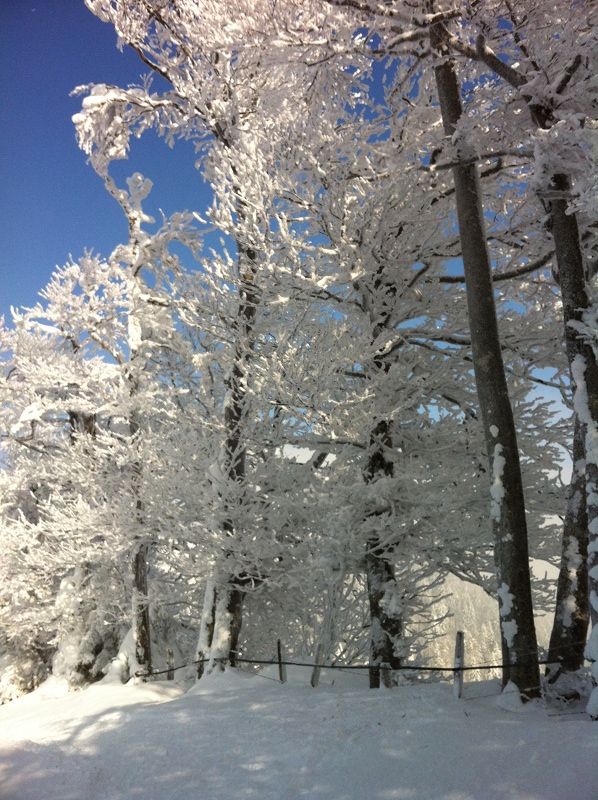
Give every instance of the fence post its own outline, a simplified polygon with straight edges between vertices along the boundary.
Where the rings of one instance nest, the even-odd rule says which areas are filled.
[[[369,665],[369,689],[376,689],[380,688],[380,668],[379,663],[375,665]]]
[[[167,680],[174,680],[174,654],[172,649],[168,647],[167,652]]]
[[[283,648],[282,643],[280,639],[278,639],[277,642],[278,668],[279,666],[279,678],[281,683],[286,683],[287,679],[286,666],[283,662]]]
[[[463,673],[464,659],[464,633],[461,631],[457,631],[455,643],[454,676],[454,680],[453,693],[455,698],[461,698],[463,693],[464,671]]]
[[[380,665],[380,671],[383,684],[385,688],[393,688],[393,673],[388,663],[385,662]]]
[[[318,686],[321,669],[321,667],[323,660],[323,649],[322,644],[317,644],[315,664],[311,679],[311,685],[314,689]]]

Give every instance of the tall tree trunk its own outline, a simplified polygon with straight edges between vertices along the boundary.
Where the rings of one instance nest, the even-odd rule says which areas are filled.
[[[370,663],[369,678],[370,688],[379,688],[381,677],[387,688],[396,683],[392,670],[399,670],[402,665],[401,644],[404,634],[404,618],[399,588],[393,567],[389,560],[388,548],[383,545],[379,535],[373,533],[366,539],[364,560],[367,584],[370,625],[369,659]],[[389,327],[391,320],[390,310],[398,290],[396,279],[385,274],[385,268],[380,266],[371,283],[363,281],[356,282],[354,286],[359,293],[372,325],[372,343],[376,341]],[[394,478],[394,463],[387,455],[393,451],[392,423],[382,416],[370,434],[369,447],[363,475],[366,484],[374,484],[379,478]],[[380,376],[388,375],[391,363],[378,351],[374,356],[371,371],[373,375]]]
[[[141,463],[138,459],[133,465],[132,489],[135,501],[135,522],[138,543],[134,552],[132,564],[133,581],[132,604],[132,619],[136,661],[147,676],[152,671],[151,647],[151,629],[148,590],[148,559],[149,545],[143,541],[144,532],[143,507],[140,495],[141,485]],[[132,410],[129,421],[129,425],[133,448],[138,446],[139,429],[138,414]],[[138,390],[138,386],[134,383],[135,394]]]
[[[504,371],[497,322],[477,168],[473,163],[453,166],[456,204],[464,268],[475,377],[493,483],[491,490],[491,518],[493,534],[495,565],[498,589],[501,638],[506,664],[503,668],[503,687],[510,679],[525,698],[536,697],[541,691],[531,589],[526,519],[516,432]],[[448,139],[453,137],[462,114],[460,89],[454,68],[440,35],[434,27],[431,32],[431,44],[438,51],[443,61],[434,69],[444,128]],[[465,160],[471,155],[464,141],[458,145],[458,158]]]
[[[592,342],[594,334],[585,324],[584,316],[592,309],[592,295],[587,272],[585,268],[577,217],[575,213],[568,213],[571,182],[569,175],[558,173],[552,176],[550,196],[546,203],[549,214],[549,226],[554,240],[559,282],[561,286],[567,356],[571,371],[575,413],[579,421],[584,438],[586,473],[586,501],[589,537],[588,546],[588,564],[590,616],[593,625],[598,624],[598,363]],[[577,54],[567,65],[554,95],[547,95],[540,100],[537,92],[527,88],[528,79],[525,75],[501,60],[486,46],[484,36],[477,37],[474,56],[480,59],[500,77],[520,92],[528,107],[532,121],[540,129],[549,130],[560,118],[555,112],[560,102],[560,97],[583,62],[581,55]]]
[[[96,607],[95,602],[89,595],[87,586],[95,566],[85,561],[74,569],[70,582],[70,590],[77,599],[77,615],[71,614],[72,624],[66,635],[66,659],[62,656],[62,664],[57,665],[55,660],[53,672],[65,670],[65,675],[71,688],[78,688],[99,679],[102,675],[94,669],[97,657],[104,648],[109,630],[107,626],[98,625],[98,621],[90,619]],[[75,410],[68,411],[70,441],[73,446],[81,442],[89,456],[93,457],[92,445],[97,436],[97,415]],[[73,637],[77,637],[77,660],[73,661],[68,657],[74,655],[72,645]],[[76,353],[80,346],[71,340],[73,349]],[[58,641],[58,653],[61,654],[61,642]]]
[[[587,550],[588,546],[588,531],[586,505],[583,428],[576,418],[573,445],[573,466],[563,531],[561,563],[557,588],[555,617],[550,639],[548,661],[552,662],[547,668],[548,682],[555,683],[564,673],[577,671],[583,666],[589,619]]]
[[[240,299],[235,328],[235,351],[233,363],[227,383],[228,396],[224,411],[226,434],[224,446],[224,465],[223,472],[226,476],[229,496],[224,497],[225,518],[222,526],[225,533],[231,540],[231,548],[225,551],[214,580],[214,592],[211,609],[207,612],[212,619],[213,631],[211,638],[207,671],[211,672],[216,665],[224,671],[226,663],[236,666],[238,642],[242,624],[244,593],[242,587],[244,577],[228,567],[234,559],[233,542],[236,536],[235,519],[239,519],[238,505],[243,502],[243,489],[246,479],[246,457],[245,428],[247,413],[247,387],[253,342],[253,328],[259,300],[259,295],[255,282],[257,266],[257,254],[255,250],[239,244],[238,272],[241,285]]]
[[[399,670],[403,662],[397,650],[404,635],[402,610],[396,600],[398,589],[394,571],[388,559],[388,554],[381,545],[379,537],[370,535],[366,543],[365,567],[367,580],[370,620],[370,668],[369,672],[370,688],[379,688],[381,671],[384,684],[389,688],[393,683],[392,670]],[[372,483],[381,476],[392,477],[394,473],[394,465],[385,455],[386,450],[392,448],[392,439],[389,422],[381,420],[373,431],[370,441],[370,452],[364,476],[367,483]]]
[[[142,466],[139,449],[140,445],[142,412],[139,406],[139,397],[141,390],[141,375],[146,366],[144,355],[144,316],[147,311],[147,304],[141,296],[145,287],[142,270],[147,264],[139,263],[140,253],[140,243],[144,237],[141,228],[143,217],[141,204],[151,189],[151,182],[146,181],[141,175],[136,174],[127,180],[128,192],[119,190],[114,181],[109,175],[105,176],[105,186],[122,208],[127,218],[129,227],[129,245],[132,250],[128,260],[130,267],[130,307],[127,325],[127,342],[130,351],[128,366],[125,373],[131,404],[128,423],[132,450],[134,454],[132,461],[131,490],[135,505],[134,516],[135,531],[131,565],[132,575],[132,625],[136,659],[144,674],[149,675],[152,669],[150,616],[148,596],[148,559],[149,547],[146,538],[141,495],[142,477]]]
[[[135,649],[135,656],[138,663],[148,676],[151,672],[152,667],[151,652],[151,640],[150,635],[151,629],[148,596],[148,573],[147,558],[148,544],[141,544],[135,554],[133,561],[133,625]]]
[[[590,612],[592,625],[598,624],[598,365],[590,333],[585,323],[585,316],[592,307],[591,293],[584,261],[576,214],[567,214],[568,206],[567,196],[571,188],[569,178],[565,175],[554,175],[552,182],[555,190],[564,196],[551,200],[549,206],[550,229],[554,240],[559,282],[561,287],[567,356],[571,371],[576,419],[584,444],[586,497],[588,536],[587,560]]]
[[[197,669],[197,679],[199,680],[203,675],[206,669],[205,665],[209,655],[213,640],[214,628],[215,600],[215,587],[213,581],[209,580],[206,586],[202,611],[200,621],[200,625],[196,655]]]

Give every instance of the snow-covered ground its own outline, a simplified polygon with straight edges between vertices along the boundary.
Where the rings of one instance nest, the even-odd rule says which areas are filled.
[[[310,669],[289,668],[289,683],[280,685],[269,670],[259,676],[233,672],[205,678],[186,694],[181,686],[168,682],[134,685],[103,683],[68,695],[54,678],[36,692],[0,707],[0,797],[5,800],[315,800],[590,800],[598,799],[598,724],[581,712],[583,706],[560,708],[540,702],[504,709],[497,702],[498,686],[493,682],[467,683],[463,700],[454,699],[450,684],[411,684],[392,690],[368,690],[365,674],[325,672],[317,689],[309,687]]]

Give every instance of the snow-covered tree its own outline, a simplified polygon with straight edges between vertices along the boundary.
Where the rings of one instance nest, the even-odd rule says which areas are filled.
[[[81,113],[74,117],[80,143],[129,220],[130,238],[106,260],[89,256],[58,271],[39,306],[17,317],[15,332],[5,331],[5,380],[7,525],[1,544],[15,575],[38,569],[40,579],[20,609],[58,652],[54,666],[79,682],[99,675],[131,620],[134,643],[120,646],[134,671],[151,672],[167,642],[182,644],[212,668],[273,652],[281,632],[293,654],[306,656],[321,642],[329,661],[350,661],[368,654],[375,682],[417,655],[446,609],[439,599],[441,581],[448,572],[499,594],[508,634],[515,596],[511,580],[492,580],[491,497],[494,518],[502,506],[503,479],[485,464],[496,452],[492,419],[484,424],[475,388],[476,336],[468,316],[451,169],[479,172],[480,248],[489,252],[485,286],[497,312],[500,349],[517,430],[532,552],[554,556],[549,515],[563,510],[563,497],[552,479],[566,427],[536,395],[541,382],[566,390],[565,361],[559,352],[558,297],[547,271],[552,247],[531,182],[535,163],[531,149],[498,130],[511,111],[480,57],[472,58],[453,42],[468,37],[462,9],[436,11],[399,4],[341,3],[165,3],[91,0],[88,5],[136,50],[154,77],[137,87],[86,86]],[[110,163],[127,155],[131,140],[152,126],[172,144],[182,135],[197,142],[200,170],[215,192],[211,209],[199,210],[222,240],[215,250],[201,249],[197,214],[178,214],[154,227],[142,208],[151,182],[135,174],[123,190],[110,177]],[[462,79],[464,108],[453,123],[473,154],[466,164],[442,128],[432,67],[450,65],[427,48],[433,25]],[[180,243],[192,254],[185,266],[174,254]]]
[[[263,4],[252,4],[242,22],[236,19],[227,4],[180,4],[175,11],[169,6],[96,2],[89,5],[100,17],[113,23],[122,39],[135,48],[154,71],[167,79],[175,92],[151,96],[139,89],[127,93],[99,86],[84,104],[91,112],[77,121],[87,137],[89,153],[102,152],[102,158],[124,155],[131,128],[139,132],[149,124],[156,124],[169,137],[180,134],[201,136],[212,135],[216,144],[211,151],[211,167],[221,186],[228,184],[233,202],[220,206],[229,209],[229,232],[234,239],[245,226],[247,209],[252,208],[255,220],[263,223],[267,216],[256,213],[259,203],[249,205],[239,189],[239,169],[247,169],[242,143],[262,125],[272,141],[276,126],[269,114],[277,101],[286,109],[291,96],[308,96],[311,101],[321,89],[335,86],[339,104],[364,102],[364,83],[355,80],[355,68],[349,60],[372,63],[372,53],[363,37],[355,39],[359,14],[369,15],[370,24],[378,13],[385,25],[399,17],[402,9],[369,9],[367,4],[351,8],[348,15],[331,4],[322,10],[310,6],[298,17],[293,8],[281,4],[273,17]],[[386,52],[405,42],[426,38],[431,22],[438,24],[458,16],[448,12],[421,19],[410,10],[405,12],[415,27],[409,35],[401,33]],[[275,51],[258,47],[273,29],[277,37]],[[333,34],[325,27],[328,15],[345,23]],[[427,105],[419,109],[418,125],[434,117]],[[211,25],[199,34],[197,21],[201,10]],[[396,287],[382,281],[382,295],[397,292]],[[411,163],[411,170],[431,163],[421,159]],[[381,307],[373,305],[370,322],[381,314]],[[325,67],[329,55],[335,55],[333,67]],[[443,241],[440,246],[448,256],[451,247]],[[321,58],[309,63],[309,55],[317,52]],[[311,161],[298,162],[295,150],[296,166],[307,167]],[[385,420],[380,418],[373,423],[372,432]],[[413,67],[408,64],[407,74],[415,75]],[[253,320],[253,304],[246,308]],[[322,39],[321,28],[331,35]],[[312,145],[319,148],[321,141],[313,140]],[[410,269],[419,262],[416,255]],[[241,287],[241,298],[247,291]]]

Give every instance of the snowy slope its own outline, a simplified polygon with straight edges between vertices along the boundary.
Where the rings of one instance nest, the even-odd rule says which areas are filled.
[[[293,668],[287,684],[280,685],[269,671],[258,676],[232,672],[204,679],[189,692],[171,683],[132,685],[101,684],[67,695],[56,682],[0,708],[0,797],[5,800],[267,800],[590,800],[598,799],[598,725],[582,713],[562,713],[539,702],[513,712],[497,706],[495,683],[466,684],[465,699],[454,700],[450,684],[420,684],[376,691],[365,688],[365,674],[327,673],[317,690],[308,685],[310,670]]]

